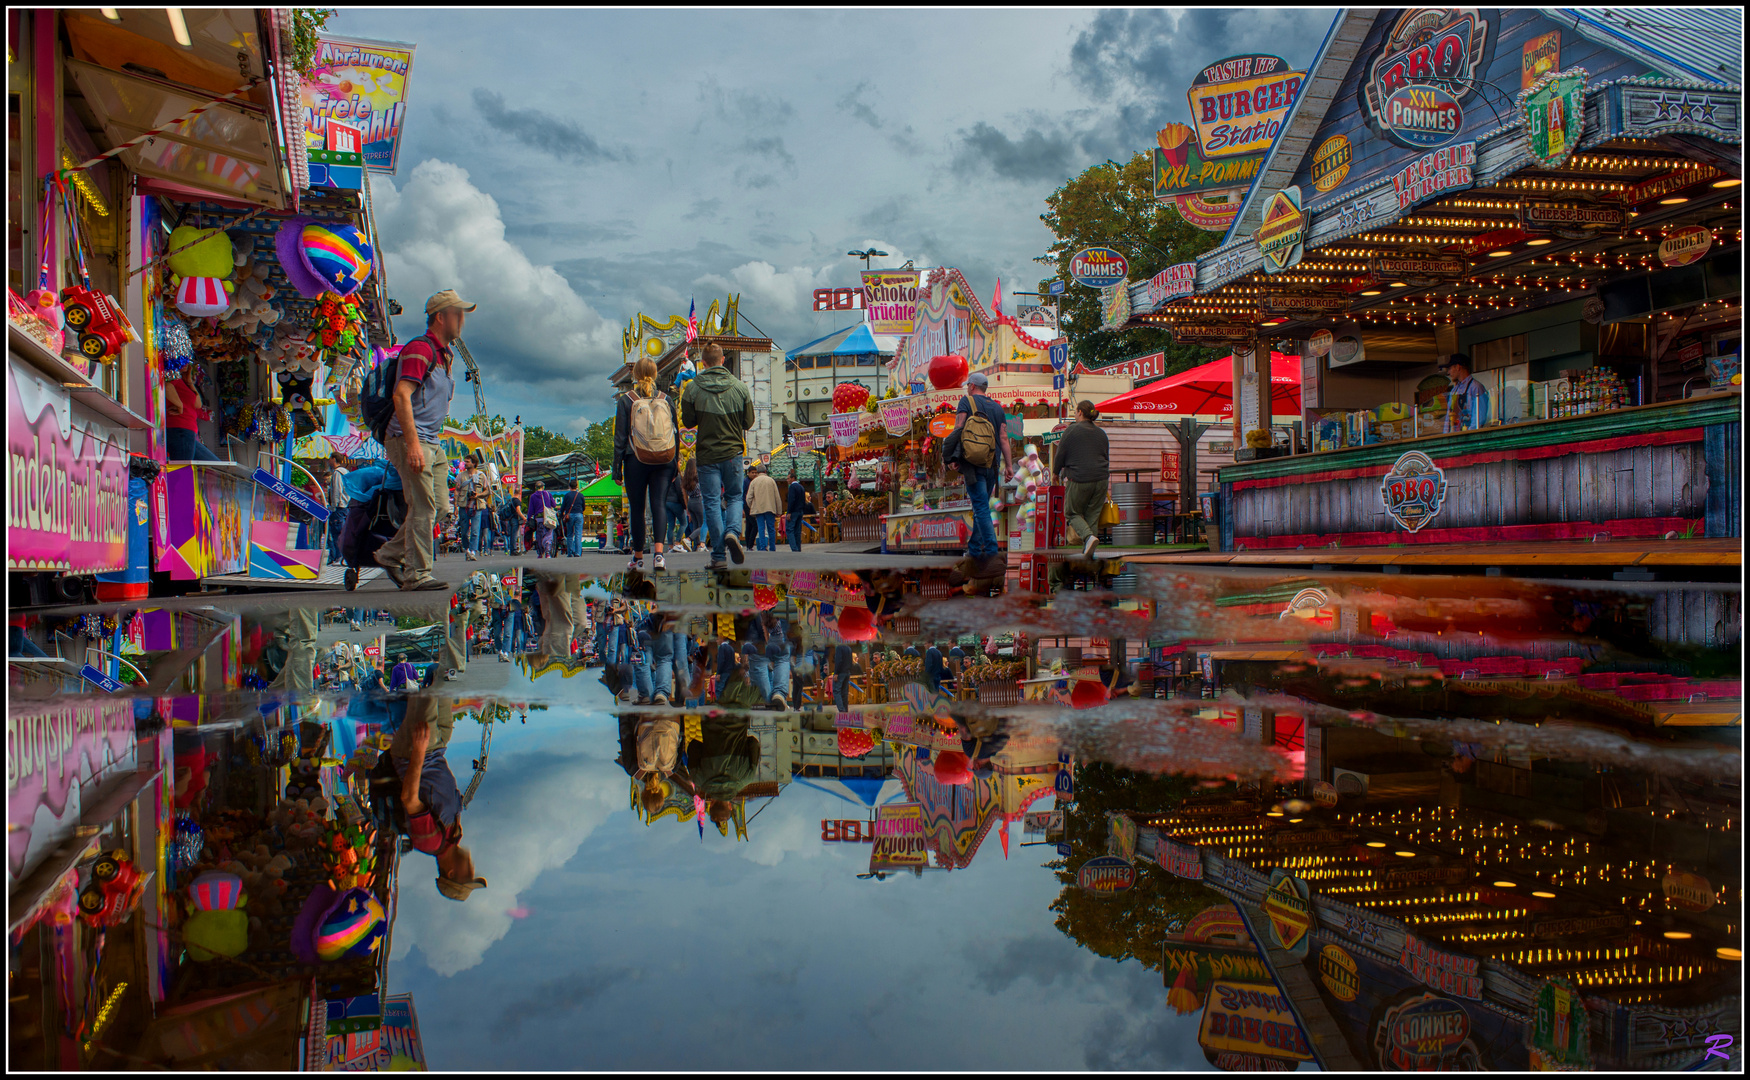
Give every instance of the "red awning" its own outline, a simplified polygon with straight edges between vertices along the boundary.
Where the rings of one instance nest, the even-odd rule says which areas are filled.
[[[1231,416],[1233,411],[1232,382],[1233,356],[1222,359],[1143,386],[1097,404],[1100,412],[1181,416],[1208,415]],[[1301,411],[1301,357],[1271,353],[1272,414],[1276,416],[1298,416]]]

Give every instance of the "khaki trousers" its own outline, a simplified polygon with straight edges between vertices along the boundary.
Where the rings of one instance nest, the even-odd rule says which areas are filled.
[[[422,471],[411,470],[407,464],[407,447],[404,439],[391,437],[385,448],[388,458],[400,474],[407,511],[403,526],[378,552],[378,561],[400,566],[405,580],[415,582],[433,577],[432,531],[434,523],[451,512],[447,483],[448,461],[440,444],[421,441],[427,461]]]
[[[1066,481],[1066,524],[1075,532],[1071,542],[1084,540],[1089,536],[1098,534],[1100,517],[1107,499],[1108,481],[1087,482]]]

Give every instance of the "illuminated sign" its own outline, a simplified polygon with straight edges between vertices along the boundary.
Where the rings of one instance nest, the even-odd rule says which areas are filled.
[[[1206,159],[1267,152],[1273,144],[1305,78],[1305,72],[1291,71],[1286,60],[1272,55],[1240,55],[1205,66],[1188,90],[1187,97],[1201,152]]]
[[[1472,141],[1432,152],[1408,164],[1393,176],[1393,186],[1400,212],[1418,203],[1441,194],[1470,187],[1474,182],[1474,169],[1476,162],[1476,143]]]
[[[1456,138],[1464,123],[1462,103],[1471,93],[1487,39],[1487,23],[1476,9],[1409,9],[1398,19],[1382,48],[1370,64],[1363,98],[1370,122],[1382,134],[1405,148],[1428,149],[1443,146]]]
[[[1399,965],[1418,981],[1439,991],[1474,1000],[1480,1000],[1482,995],[1482,982],[1479,970],[1479,963],[1475,958],[1436,950],[1411,934],[1407,934],[1399,958]]]
[[[1210,987],[1210,995],[1199,1027],[1198,1042],[1206,1051],[1248,1053],[1300,1061],[1314,1060],[1310,1044],[1297,1021],[1286,997],[1273,984],[1217,981]]]
[[[1261,222],[1255,233],[1255,239],[1264,258],[1266,273],[1281,272],[1298,264],[1303,256],[1307,217],[1301,206],[1300,189],[1296,186],[1291,186],[1274,193],[1264,206]]]
[[[1130,889],[1136,881],[1136,869],[1129,861],[1114,855],[1104,855],[1088,860],[1078,871],[1077,879],[1079,887],[1085,891],[1099,895],[1113,895]]]
[[[1311,179],[1314,186],[1319,192],[1328,192],[1335,189],[1347,176],[1353,161],[1353,149],[1346,135],[1334,135],[1321,143],[1314,152],[1311,168]]]
[[[1520,117],[1526,133],[1529,150],[1534,160],[1545,168],[1556,169],[1565,164],[1577,148],[1581,134],[1586,71],[1577,67],[1567,71],[1545,75],[1529,88],[1522,91],[1518,101]]]
[[[1437,516],[1447,492],[1447,482],[1442,470],[1420,451],[1409,451],[1402,455],[1382,479],[1379,490],[1386,511],[1400,526],[1412,533],[1419,531]]]
[[[1195,290],[1195,261],[1171,266],[1154,275],[1148,282],[1147,293],[1148,302],[1154,306],[1182,297],[1192,295]]]
[[[1312,917],[1308,885],[1279,867],[1272,872],[1272,880],[1262,904],[1262,910],[1268,921],[1270,935],[1279,947],[1297,956],[1304,956],[1308,948]]]
[[[1424,995],[1389,1010],[1377,1028],[1375,1044],[1381,1068],[1394,1071],[1441,1071],[1478,1069],[1476,1049],[1469,1043],[1470,1019],[1464,1008],[1457,1003],[1431,994]]]
[[[1126,280],[1129,268],[1127,258],[1111,248],[1096,247],[1083,250],[1072,257],[1069,274],[1077,283],[1094,288],[1104,288],[1119,284]]]

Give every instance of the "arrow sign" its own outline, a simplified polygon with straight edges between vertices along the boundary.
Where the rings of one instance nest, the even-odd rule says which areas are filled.
[[[90,664],[86,664],[81,670],[81,676],[88,681],[109,693],[117,693],[123,689],[123,685],[120,681],[105,674]]]
[[[313,516],[319,522],[326,522],[330,514],[327,508],[302,491],[262,469],[258,468],[253,475],[253,481]]]

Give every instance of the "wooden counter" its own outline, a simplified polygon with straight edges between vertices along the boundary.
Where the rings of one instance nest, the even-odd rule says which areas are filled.
[[[1538,421],[1235,465],[1219,470],[1219,551],[1227,552],[1391,545],[1421,545],[1570,540],[1658,538],[1668,533],[1716,538],[1741,535],[1741,394],[1730,392],[1556,420]],[[1406,527],[1388,512],[1383,480],[1405,456],[1418,452],[1431,460],[1446,484],[1436,512],[1416,531]]]

